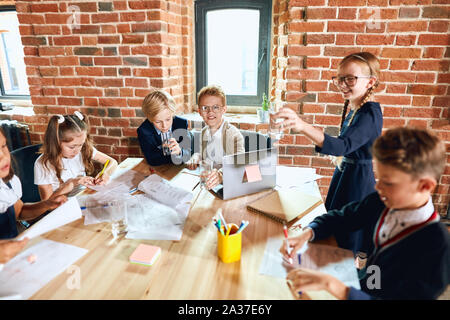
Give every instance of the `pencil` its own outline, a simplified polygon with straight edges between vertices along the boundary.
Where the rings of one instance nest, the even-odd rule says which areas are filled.
[[[103,174],[106,168],[109,163],[109,158],[105,163],[102,170],[99,174],[97,178],[100,178]]]

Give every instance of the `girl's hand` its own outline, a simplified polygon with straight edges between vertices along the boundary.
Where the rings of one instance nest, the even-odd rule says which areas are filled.
[[[180,147],[175,138],[171,138],[169,141],[169,147],[171,154],[175,155],[179,155],[182,152]]]
[[[60,185],[59,188],[54,191],[52,195],[55,196],[61,195],[65,195],[71,192],[76,184],[76,183],[73,178]]]
[[[110,176],[108,174],[104,172],[99,178],[99,174],[95,177],[94,182],[95,185],[106,185],[110,179]]]
[[[302,232],[299,236],[292,238],[288,238],[289,246],[292,248],[290,256],[287,252],[286,247],[284,240],[283,243],[279,250],[282,255],[288,260],[290,259],[294,259],[296,253],[299,249],[303,247],[303,245],[313,237],[313,232],[312,230],[307,228],[307,229]]]
[[[195,153],[187,163],[186,161],[186,167],[190,170],[194,170],[199,166],[200,160],[200,156],[197,152],[196,155]]]
[[[289,272],[286,278],[287,283],[293,295],[297,299],[301,297],[301,293],[305,291],[315,291],[326,290],[337,298],[340,299],[347,299],[349,289],[344,283],[330,275],[314,270],[307,269],[303,268],[297,268],[299,269],[294,269]]]
[[[52,194],[49,199],[45,200],[45,203],[48,209],[46,210],[52,210],[67,202],[67,197],[64,195],[58,195]]]
[[[73,180],[76,184],[80,184],[86,186],[86,187],[95,186],[95,180],[93,177],[87,176],[81,176],[83,177],[78,177],[73,179]]]
[[[304,129],[304,128],[307,123],[300,119],[296,112],[295,113],[292,109],[284,107],[286,108],[282,108],[279,112],[274,115],[274,118],[282,118],[285,120],[282,122],[280,122],[273,125],[277,128],[282,128],[283,130],[287,129],[291,129],[295,131],[297,133],[302,133]]]
[[[25,239],[19,241],[11,240],[0,240],[0,263],[2,264],[6,263],[15,256],[25,247],[28,242],[29,238],[23,238]]]
[[[212,189],[213,188],[219,184],[223,182],[222,175],[217,169],[213,169],[209,175],[206,182],[206,186],[208,190]]]

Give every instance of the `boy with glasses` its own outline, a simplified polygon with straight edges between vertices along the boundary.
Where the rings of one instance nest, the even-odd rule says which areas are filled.
[[[202,88],[198,94],[198,106],[199,112],[206,124],[201,132],[200,147],[200,152],[194,154],[187,164],[189,169],[194,170],[199,164],[201,160],[208,160],[213,163],[214,168],[209,175],[206,182],[206,188],[211,189],[223,182],[221,169],[223,156],[226,155],[245,152],[244,143],[244,138],[238,129],[223,119],[223,116],[227,109],[225,92],[218,86],[211,85]]]

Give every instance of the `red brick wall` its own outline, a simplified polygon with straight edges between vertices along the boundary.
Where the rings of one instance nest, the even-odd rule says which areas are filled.
[[[121,161],[128,156],[141,155],[136,139],[136,129],[143,119],[140,109],[141,101],[151,87],[164,88],[173,94],[181,111],[189,111],[195,102],[194,21],[193,0],[113,1],[16,1],[31,93],[36,117],[13,116],[18,120],[30,123],[34,143],[41,141],[49,115],[80,110],[90,115],[94,140],[97,147]],[[337,135],[343,101],[341,95],[333,90],[329,81],[342,57],[353,51],[369,50],[381,58],[382,82],[376,97],[383,107],[385,129],[395,126],[411,125],[431,128],[450,146],[449,95],[450,40],[448,35],[450,8],[447,0],[274,0],[273,21],[273,48],[271,94],[278,102],[296,110],[309,122],[333,135]],[[315,153],[311,142],[302,135],[286,135],[280,148],[280,163],[284,164],[315,167],[324,178],[319,181],[322,194],[326,194],[333,170],[328,160]],[[450,199],[450,156],[446,170],[433,197],[440,213],[444,214]],[[80,9],[80,29],[71,29],[67,22],[71,15],[70,5]],[[267,125],[240,124],[243,129],[264,129]]]
[[[272,94],[278,101],[300,113],[305,120],[333,135],[338,134],[343,102],[341,96],[330,83],[331,76],[335,74],[337,64],[345,55],[357,51],[370,51],[380,58],[382,72],[381,83],[375,98],[382,104],[384,117],[384,129],[406,125],[428,128],[437,133],[446,143],[448,151],[450,147],[449,95],[450,91],[450,41],[449,28],[450,6],[448,1],[433,0],[283,0],[274,3]],[[328,160],[315,153],[310,140],[301,135],[288,135],[281,141],[283,145],[280,149],[280,164],[317,167],[317,173],[327,176],[318,183],[325,197],[334,169]],[[439,212],[445,215],[450,198],[450,154],[445,171],[440,181],[433,198]]]
[[[122,161],[128,156],[141,155],[136,137],[136,129],[144,119],[140,109],[142,101],[151,87],[163,88],[173,95],[181,112],[190,110],[195,102],[193,45],[193,0],[147,1],[15,1],[24,48],[31,98],[36,116],[14,118],[27,122],[31,127],[33,142],[41,142],[50,115],[70,113],[77,109],[89,115],[93,140],[98,149]],[[76,19],[71,18],[74,11]]]

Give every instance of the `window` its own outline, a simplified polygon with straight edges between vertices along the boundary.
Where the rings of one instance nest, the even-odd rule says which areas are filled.
[[[29,95],[29,89],[27,81],[26,70],[24,59],[24,53],[19,30],[19,24],[16,11],[14,6],[5,6],[0,8],[0,93],[0,98],[27,98]]]
[[[219,84],[227,94],[227,105],[250,106],[261,105],[263,93],[268,93],[269,80],[271,13],[271,0],[249,0],[245,1],[231,0],[198,0],[195,5],[196,25],[196,61],[197,91],[206,85]]]

